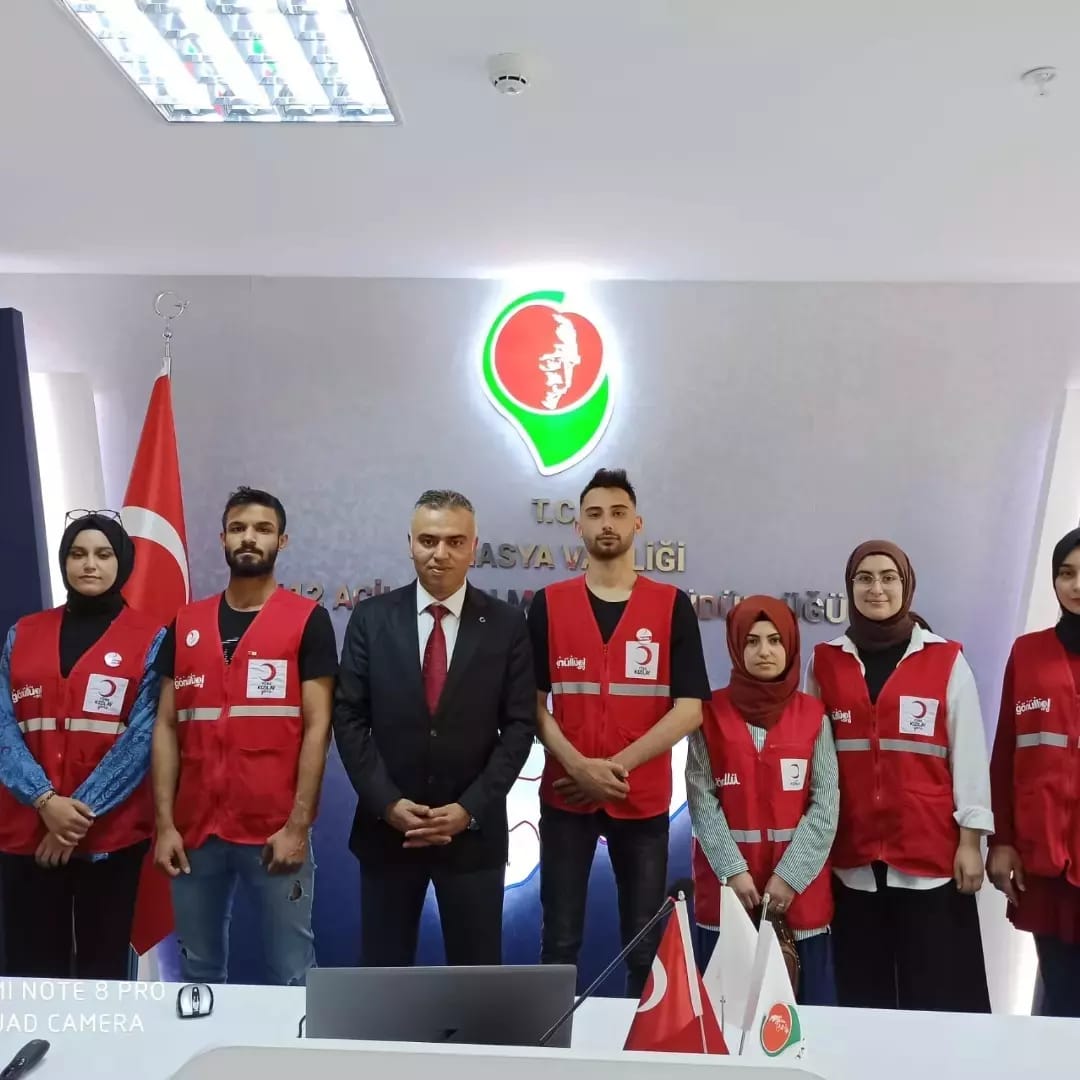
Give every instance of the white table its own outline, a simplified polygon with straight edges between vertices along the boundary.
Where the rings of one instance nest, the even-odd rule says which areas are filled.
[[[305,1010],[304,989],[242,986],[216,986],[213,1015],[195,1020],[179,1020],[174,1012],[178,984],[147,984],[157,1000],[135,997],[133,984],[51,982],[52,1000],[43,1000],[44,984],[20,980],[4,979],[0,981],[0,1068],[31,1037],[46,1038],[52,1045],[46,1060],[31,1075],[34,1080],[88,1080],[125,1078],[165,1080],[198,1052],[213,1046],[297,1046],[298,1023]],[[1080,1021],[1012,1016],[986,1016],[805,1008],[802,1012],[808,1045],[805,1067],[829,1080],[907,1080],[947,1076],[952,1080],[1011,1080],[1045,1070],[1051,1075],[1072,1075],[1080,1058]],[[620,1051],[636,1004],[623,999],[595,999],[586,1003],[575,1016],[571,1050],[552,1053],[611,1053]],[[37,1030],[19,1030],[35,1023]]]

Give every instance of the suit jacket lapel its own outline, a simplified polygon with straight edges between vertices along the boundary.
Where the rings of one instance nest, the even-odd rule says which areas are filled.
[[[485,608],[486,594],[469,585],[467,589],[447,678],[439,704],[440,710],[451,700],[467,670],[473,655],[483,636],[486,627]]]
[[[402,668],[407,680],[406,684],[419,698],[420,702],[424,703],[424,694],[419,647],[418,618],[416,608],[416,583],[401,589],[400,601],[396,606],[393,639],[399,647]]]

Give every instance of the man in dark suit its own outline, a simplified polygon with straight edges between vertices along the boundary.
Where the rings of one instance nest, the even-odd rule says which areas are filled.
[[[448,964],[500,964],[504,877],[508,854],[506,798],[530,751],[536,730],[535,685],[529,637],[523,612],[465,583],[478,538],[473,507],[464,496],[452,491],[427,491],[417,501],[408,538],[418,580],[402,588],[363,601],[354,608],[345,636],[332,724],[340,755],[359,799],[349,844],[362,866],[362,963],[367,966],[406,966],[414,962],[421,913],[429,882],[434,882]]]

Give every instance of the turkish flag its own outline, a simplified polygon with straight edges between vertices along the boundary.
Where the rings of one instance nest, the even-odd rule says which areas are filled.
[[[728,1049],[694,959],[685,900],[677,900],[675,904],[675,917],[669,919],[624,1047],[628,1050],[716,1054],[728,1054]]]
[[[130,607],[158,618],[164,626],[172,622],[179,608],[190,600],[189,574],[181,483],[173,413],[170,376],[167,364],[154,383],[121,514],[125,529],[133,539],[136,554],[134,570],[122,593]],[[141,956],[173,930],[173,917],[168,877],[153,866],[152,851],[143,863],[132,930],[132,945]]]

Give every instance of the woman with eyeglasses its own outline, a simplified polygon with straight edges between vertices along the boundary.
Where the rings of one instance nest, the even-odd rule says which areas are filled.
[[[140,871],[154,823],[148,771],[159,680],[152,666],[165,630],[127,606],[120,592],[134,568],[134,545],[115,514],[78,511],[71,513],[58,552],[68,596],[64,605],[21,618],[8,632],[0,659],[0,878],[7,975],[27,977],[65,977],[123,980],[129,978],[129,941]]]
[[[834,953],[839,1003],[843,1006],[941,1011],[990,1012],[990,1006],[975,894],[983,880],[981,837],[993,831],[987,752],[975,679],[958,643],[936,635],[911,608],[916,581],[908,556],[889,541],[868,541],[854,550],[845,569],[851,622],[844,636],[815,647],[805,688],[822,699],[834,732],[840,776],[840,817],[831,859],[835,877]]]
[[[791,931],[799,961],[798,1002],[813,1005],[836,1005],[829,927],[834,907],[827,860],[836,829],[838,808],[837,764],[832,735],[819,700],[799,691],[800,639],[798,625],[790,607],[778,599],[758,595],[745,598],[727,616],[727,643],[733,669],[728,687],[715,692],[705,708],[702,728],[690,735],[686,771],[688,804],[693,828],[692,866],[700,964],[706,965],[717,942],[721,907],[720,881],[724,881],[750,913],[760,909],[765,895],[769,897],[768,912],[781,916]]]
[[[1052,554],[1053,584],[1062,615],[1054,627],[1021,636],[1014,645],[1006,668],[991,765],[995,833],[991,839],[987,870],[991,882],[1008,897],[1008,917],[1017,929],[1033,933],[1043,988],[1042,1016],[1080,1017],[1080,762],[1076,759],[1080,738],[1080,529],[1074,529],[1059,541]]]

